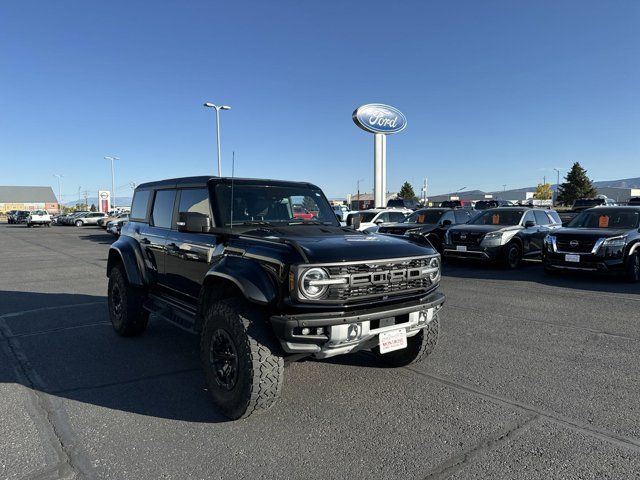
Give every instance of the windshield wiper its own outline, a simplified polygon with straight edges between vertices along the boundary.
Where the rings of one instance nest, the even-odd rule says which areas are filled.
[[[249,221],[238,222],[238,223],[234,222],[233,225],[255,225],[259,226],[274,227],[271,223],[263,221],[257,220],[247,220]]]
[[[288,223],[288,225],[299,225],[303,224],[310,225],[332,225],[331,222],[322,222],[317,220],[313,220],[299,219],[300,220],[295,220]]]

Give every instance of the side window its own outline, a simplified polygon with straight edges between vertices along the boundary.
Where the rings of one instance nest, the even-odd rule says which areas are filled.
[[[201,189],[187,189],[181,190],[180,202],[178,212],[178,218],[182,218],[186,213],[198,214],[204,217],[211,217],[209,198],[207,189],[203,188]]]
[[[466,223],[470,218],[470,213],[464,210],[457,210],[454,212],[455,216],[455,223],[458,224]]]
[[[562,224],[562,221],[556,211],[552,210],[547,210],[546,213],[550,219],[552,224]]]
[[[152,225],[157,227],[166,228],[171,228],[176,190],[160,190],[156,192],[151,219]]]
[[[389,221],[394,222],[401,222],[405,217],[405,215],[403,213],[399,212],[390,212],[389,215]]]
[[[548,218],[544,211],[538,210],[534,211],[536,222],[539,225],[547,225],[550,223]]]
[[[535,217],[533,211],[529,210],[530,211],[527,211],[524,217],[522,225],[526,224],[526,222],[531,221],[533,221],[535,225]]]
[[[140,190],[135,192],[132,204],[131,212],[130,216],[134,219],[138,219],[143,221],[146,220],[147,212],[150,196],[151,190]]]
[[[440,222],[441,223],[442,223],[446,220],[448,220],[453,224],[455,223],[455,219],[454,212],[452,211],[448,211],[441,217]]]
[[[382,213],[381,213],[377,216],[375,221],[379,221],[388,222],[389,220],[389,214],[388,212],[384,212]]]

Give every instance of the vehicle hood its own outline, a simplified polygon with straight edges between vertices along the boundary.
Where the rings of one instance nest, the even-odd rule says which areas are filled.
[[[451,227],[450,232],[463,232],[486,233],[498,231],[505,232],[509,231],[520,230],[524,228],[521,226],[512,226],[490,225],[471,225],[466,224],[462,225]]]
[[[261,238],[293,242],[304,252],[310,263],[329,263],[347,261],[359,261],[411,257],[435,254],[438,253],[424,241],[424,243],[419,239],[400,238],[376,234],[369,234],[340,227],[308,226],[295,226],[289,228],[285,227],[281,228],[247,232],[245,234],[263,237]]]
[[[614,229],[582,228],[561,228],[554,231],[553,236],[589,237],[606,238],[618,236],[627,234],[630,230],[624,229]]]

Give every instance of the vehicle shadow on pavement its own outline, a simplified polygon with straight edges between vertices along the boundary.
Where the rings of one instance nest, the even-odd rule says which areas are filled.
[[[0,291],[0,342],[9,348],[0,348],[0,363],[7,364],[14,368],[0,368],[0,383],[21,383],[27,387],[66,399],[107,408],[156,417],[195,422],[214,423],[228,421],[215,408],[209,399],[200,365],[198,337],[182,331],[162,321],[152,319],[146,332],[136,338],[124,338],[117,335],[109,323],[106,298],[102,296],[67,294]]]
[[[117,237],[105,232],[100,233],[85,235],[81,235],[78,237],[80,240],[91,241],[100,244],[110,245],[116,241]]]
[[[448,260],[443,263],[443,276],[447,277],[513,281],[526,282],[535,282],[547,286],[592,291],[603,293],[640,294],[640,284],[627,283],[622,276],[607,275],[587,272],[559,272],[552,275],[545,273],[541,262],[529,260],[523,261],[519,267],[513,270],[507,270],[497,265],[480,262],[465,262]]]

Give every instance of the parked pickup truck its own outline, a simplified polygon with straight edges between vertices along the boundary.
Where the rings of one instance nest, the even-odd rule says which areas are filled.
[[[35,225],[40,225],[44,226],[49,227],[51,226],[52,218],[48,212],[44,210],[36,210],[31,212],[27,217],[26,222],[27,227],[30,228]]]

